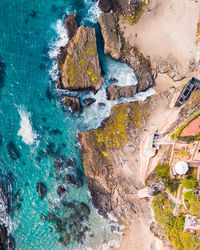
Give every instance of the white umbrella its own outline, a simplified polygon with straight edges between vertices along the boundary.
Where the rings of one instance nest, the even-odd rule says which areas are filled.
[[[183,161],[178,161],[180,162],[177,162],[175,166],[175,170],[177,174],[182,175],[186,174],[188,170],[189,170],[188,165],[187,163]]]

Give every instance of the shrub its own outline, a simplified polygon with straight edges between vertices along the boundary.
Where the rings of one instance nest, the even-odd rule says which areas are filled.
[[[169,170],[169,164],[164,164],[162,165],[160,164],[156,166],[154,170],[155,170],[156,176],[157,179],[161,178],[162,179],[166,179],[168,178]]]
[[[187,200],[191,200],[193,195],[193,192],[191,191],[189,191],[184,194],[184,198]]]
[[[182,183],[182,186],[186,188],[186,189],[190,189],[194,188],[196,184],[195,180],[191,179],[184,179]]]

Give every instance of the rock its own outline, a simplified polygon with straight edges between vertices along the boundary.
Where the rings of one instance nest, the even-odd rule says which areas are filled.
[[[99,107],[104,107],[105,105],[106,104],[101,102],[99,103],[98,104]]]
[[[5,245],[7,234],[7,230],[5,225],[3,224],[1,225],[0,226],[0,249],[4,250],[5,248],[6,250]]]
[[[72,39],[75,34],[77,31],[77,24],[75,18],[75,14],[74,12],[72,13],[66,18],[65,23],[65,27],[67,31],[67,34],[69,39]]]
[[[110,100],[117,100],[121,98],[121,97],[125,98],[129,98],[134,96],[137,92],[137,85],[125,86],[119,86],[113,85],[108,87],[107,86],[106,91],[107,99]]]
[[[153,85],[154,82],[152,73],[151,64],[149,59],[144,57],[144,56],[140,51],[138,47],[132,47],[127,43],[125,41],[122,35],[119,31],[118,20],[116,13],[102,13],[99,18],[99,22],[102,34],[104,41],[104,52],[109,55],[114,59],[127,64],[127,65],[133,69],[138,81],[138,85],[137,92],[144,91]]]
[[[11,250],[15,249],[15,242],[13,238],[12,237],[8,237],[7,240],[7,244],[6,242],[7,248],[7,250]]]
[[[41,198],[39,199],[44,199],[44,197],[45,197],[47,192],[47,188],[45,184],[40,182],[38,182],[36,188],[37,188],[38,196]]]
[[[118,80],[117,79],[113,77],[114,78],[110,78],[109,81],[109,82],[114,83],[118,82]]]
[[[83,101],[86,106],[88,106],[92,104],[97,100],[93,98],[86,98],[88,99],[84,99]]]
[[[101,87],[104,81],[101,76],[101,72],[97,50],[95,33],[95,29],[87,27],[80,26],[75,34],[72,39],[68,41],[68,44],[64,47],[60,47],[60,54],[57,59],[57,61],[60,72],[58,87],[70,90],[92,90],[95,92]]]
[[[129,16],[132,18],[134,18],[135,12],[138,8],[139,6],[138,2],[140,1],[136,0],[112,0],[112,2],[113,12],[114,12],[119,15],[120,13],[120,15]]]
[[[60,197],[61,196],[66,193],[67,189],[64,187],[60,186],[59,185],[57,189],[57,193]]]
[[[109,12],[111,10],[112,6],[112,0],[100,0],[98,4],[98,6],[101,10],[101,11],[105,12]]]
[[[147,101],[142,103],[137,102],[120,104],[115,105],[112,109],[110,117],[103,124],[100,128],[79,133],[78,137],[81,140],[83,164],[88,185],[91,194],[93,205],[97,208],[99,213],[106,217],[108,213],[112,213],[120,220],[134,216],[140,208],[140,204],[132,200],[128,200],[128,192],[133,193],[134,187],[133,183],[131,184],[127,179],[123,180],[120,173],[122,157],[126,152],[124,148],[130,139],[133,142],[131,148],[135,149],[140,146],[136,142],[140,135],[144,125],[149,115],[149,103]],[[134,154],[132,150],[130,154]]]
[[[110,13],[102,13],[99,18],[99,22],[101,29],[102,34],[104,41],[104,52],[105,54],[109,54],[113,59],[120,59],[122,55],[121,52],[122,45],[121,38],[118,31],[117,23],[118,19],[116,14]]]
[[[75,176],[71,174],[67,174],[66,176],[66,180],[68,184],[69,183],[75,186],[76,184],[76,180]]]
[[[72,113],[79,113],[79,115],[82,111],[81,102],[80,104],[80,99],[77,97],[75,97],[65,96],[64,100],[64,104],[66,104],[70,109]]]

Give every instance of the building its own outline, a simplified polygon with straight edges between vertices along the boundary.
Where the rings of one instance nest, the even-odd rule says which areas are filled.
[[[196,233],[196,230],[200,230],[200,219],[199,219],[195,216],[187,214],[185,220],[184,228],[183,231],[185,232]]]
[[[192,92],[197,91],[195,90],[200,89],[200,80],[196,79],[198,78],[192,77],[185,86],[181,92],[175,104],[175,107],[181,107],[184,102],[188,100]]]

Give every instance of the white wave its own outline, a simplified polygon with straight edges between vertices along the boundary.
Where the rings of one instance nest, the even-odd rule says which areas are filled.
[[[50,70],[49,69],[49,73],[50,75],[52,80],[55,81],[58,79],[58,69],[57,62],[56,60],[59,53],[60,47],[64,46],[66,45],[68,41],[68,36],[63,22],[60,18],[59,20],[57,20],[56,24],[52,25],[52,27],[56,32],[57,36],[56,40],[50,43],[50,48],[49,55],[50,59],[53,59],[52,66]],[[69,14],[68,12],[67,14]]]
[[[67,33],[62,20],[60,19],[58,19],[56,24],[51,27],[56,31],[57,35],[57,38],[55,42],[50,45],[51,47],[50,51],[49,52],[49,57],[52,59],[56,57],[57,57],[57,56],[59,52],[59,50],[61,46],[65,46],[67,44],[68,40],[68,38]]]
[[[89,0],[84,0],[85,4],[86,5],[88,10],[87,13],[82,21],[82,24],[85,24],[87,22],[94,23],[94,24],[98,22],[98,19],[100,15],[102,12],[98,6],[98,1],[94,3],[92,0],[88,1]]]
[[[109,79],[114,78],[118,80],[118,82],[113,83],[116,85],[125,86],[136,85],[138,82],[136,77],[132,68],[130,68],[127,64],[119,62],[116,61],[108,57],[105,57],[104,62],[105,71],[107,72],[105,76],[105,78],[109,80]]]
[[[22,137],[22,141],[27,144],[30,145],[34,144],[36,142],[37,136],[36,132],[34,131],[33,130],[30,122],[30,118],[31,114],[20,107],[18,110],[21,119],[20,124],[20,130],[19,130],[17,135]]]

